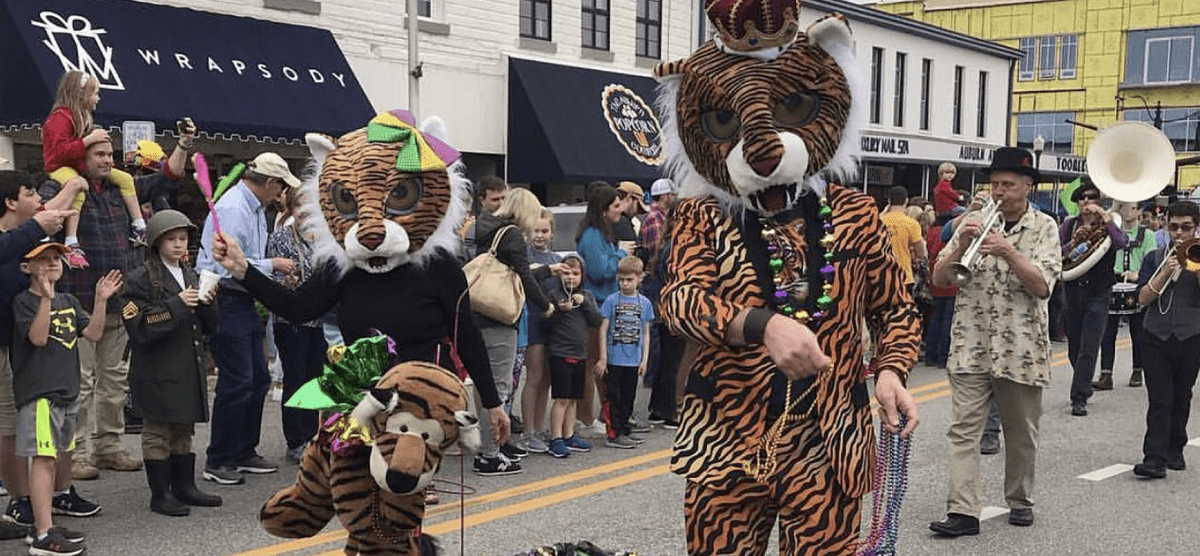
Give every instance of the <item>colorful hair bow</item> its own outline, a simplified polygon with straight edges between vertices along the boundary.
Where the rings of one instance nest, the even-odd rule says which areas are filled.
[[[369,122],[367,128],[367,138],[369,142],[403,143],[396,159],[395,168],[401,172],[414,173],[444,169],[459,159],[460,153],[435,137],[425,135],[416,128],[415,120],[408,110],[395,110],[381,113]]]

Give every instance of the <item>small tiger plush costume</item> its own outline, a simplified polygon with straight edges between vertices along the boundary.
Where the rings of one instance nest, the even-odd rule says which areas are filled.
[[[446,449],[458,442],[471,451],[480,445],[477,418],[470,412],[464,384],[450,372],[430,363],[406,362],[391,368],[350,414],[353,421],[366,426],[374,443],[370,446],[358,446],[341,453],[330,448],[335,433],[324,427],[306,449],[295,484],[278,492],[261,507],[259,519],[264,529],[276,536],[289,538],[310,537],[319,532],[335,514],[348,532],[345,554],[406,556],[431,553],[419,550],[419,540],[428,547],[432,540],[419,534],[425,507],[422,489],[431,483]]]
[[[852,176],[865,97],[848,25],[840,16],[823,17],[802,34],[798,29],[799,0],[709,0],[705,7],[719,34],[686,59],[658,65],[660,118],[665,122],[667,169],[681,186],[683,198],[674,212],[661,314],[669,327],[700,345],[690,374],[671,469],[686,478],[685,513],[689,555],[763,554],[778,518],[781,554],[847,555],[856,550],[862,497],[870,490],[874,453],[874,434],[862,355],[861,321],[865,316],[878,332],[877,365],[904,380],[916,357],[919,340],[917,314],[871,197],[821,180],[820,174]],[[834,269],[828,294],[837,303],[814,329],[821,349],[832,358],[833,367],[818,374],[806,391],[801,385],[787,400],[788,382],[763,345],[732,346],[727,343],[727,329],[744,310],[766,306],[784,284],[807,284],[809,291],[821,291],[823,256]],[[833,243],[823,255],[818,245],[823,224],[817,198],[824,196],[832,210]],[[766,239],[778,242],[784,254],[782,268],[769,268]],[[808,312],[817,312],[816,295],[807,296]],[[777,421],[781,426],[777,438],[767,435]]]

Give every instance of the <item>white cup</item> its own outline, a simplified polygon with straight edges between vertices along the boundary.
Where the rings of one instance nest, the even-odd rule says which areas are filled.
[[[205,269],[200,271],[199,280],[199,297],[203,300],[207,302],[211,301],[213,293],[219,281],[219,275],[211,271]]]

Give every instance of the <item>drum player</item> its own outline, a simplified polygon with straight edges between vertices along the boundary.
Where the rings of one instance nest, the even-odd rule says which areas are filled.
[[[1141,212],[1136,203],[1120,201],[1115,201],[1111,210],[1122,217],[1122,227],[1128,237],[1128,244],[1123,248],[1119,249],[1115,258],[1114,274],[1117,281],[1113,286],[1107,325],[1101,344],[1100,377],[1092,383],[1093,390],[1111,390],[1114,384],[1112,376],[1115,356],[1115,342],[1121,320],[1127,317],[1132,345],[1132,370],[1128,383],[1129,387],[1140,387],[1143,380],[1143,369],[1140,349],[1144,308],[1137,301],[1137,287],[1138,271],[1145,256],[1156,249],[1154,234],[1139,218]]]
[[[1079,214],[1064,221],[1060,230],[1060,240],[1064,254],[1063,267],[1067,269],[1081,242],[1080,237],[1091,231],[1104,230],[1112,242],[1104,255],[1080,276],[1070,281],[1064,280],[1065,316],[1068,339],[1068,356],[1073,368],[1073,378],[1070,392],[1071,416],[1087,416],[1087,401],[1092,394],[1092,383],[1101,341],[1105,331],[1112,287],[1116,280],[1112,271],[1118,251],[1128,243],[1127,236],[1114,221],[1111,214],[1101,206],[1102,191],[1087,177],[1071,196],[1071,200],[1079,205]],[[1094,245],[1103,241],[1094,239],[1086,243]]]

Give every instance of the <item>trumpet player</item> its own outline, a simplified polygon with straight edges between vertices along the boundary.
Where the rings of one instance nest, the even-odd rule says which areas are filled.
[[[1182,470],[1186,468],[1182,450],[1188,441],[1186,430],[1193,390],[1200,362],[1200,265],[1190,264],[1186,270],[1171,248],[1195,237],[1197,225],[1200,221],[1200,207],[1191,202],[1181,201],[1170,205],[1167,210],[1167,229],[1173,242],[1156,250],[1143,260],[1139,275],[1139,302],[1148,306],[1143,322],[1142,356],[1148,400],[1142,462],[1134,467],[1134,474],[1147,478],[1164,478],[1167,470]]]
[[[1006,448],[1004,494],[1010,510],[1009,523],[1028,527],[1034,520],[1032,495],[1039,420],[1042,410],[1042,392],[1050,380],[1047,300],[1061,269],[1061,256],[1056,239],[1057,227],[1053,219],[1032,207],[1027,199],[1038,176],[1030,153],[1020,148],[998,148],[988,169],[992,200],[998,215],[995,227],[982,228],[980,211],[965,215],[952,239],[940,252],[933,276],[935,286],[949,287],[956,262],[969,268],[970,280],[960,282],[955,307],[947,369],[952,395],[952,420],[947,434],[950,484],[946,519],[929,524],[932,531],[950,537],[978,534],[981,508],[980,477],[980,441],[991,397],[997,398]],[[964,255],[978,241],[978,255],[963,261]]]
[[[1087,402],[1093,393],[1092,382],[1107,321],[1112,287],[1116,280],[1113,272],[1117,251],[1125,247],[1128,242],[1127,234],[1114,222],[1111,214],[1101,206],[1101,191],[1090,179],[1085,178],[1082,185],[1072,193],[1071,199],[1079,205],[1079,215],[1068,218],[1062,225],[1060,237],[1065,259],[1081,256],[1080,251],[1088,245],[1094,247],[1108,237],[1112,242],[1098,262],[1076,279],[1064,282],[1065,315],[1069,360],[1073,368],[1073,378],[1070,393],[1070,413],[1074,416],[1087,416]]]

